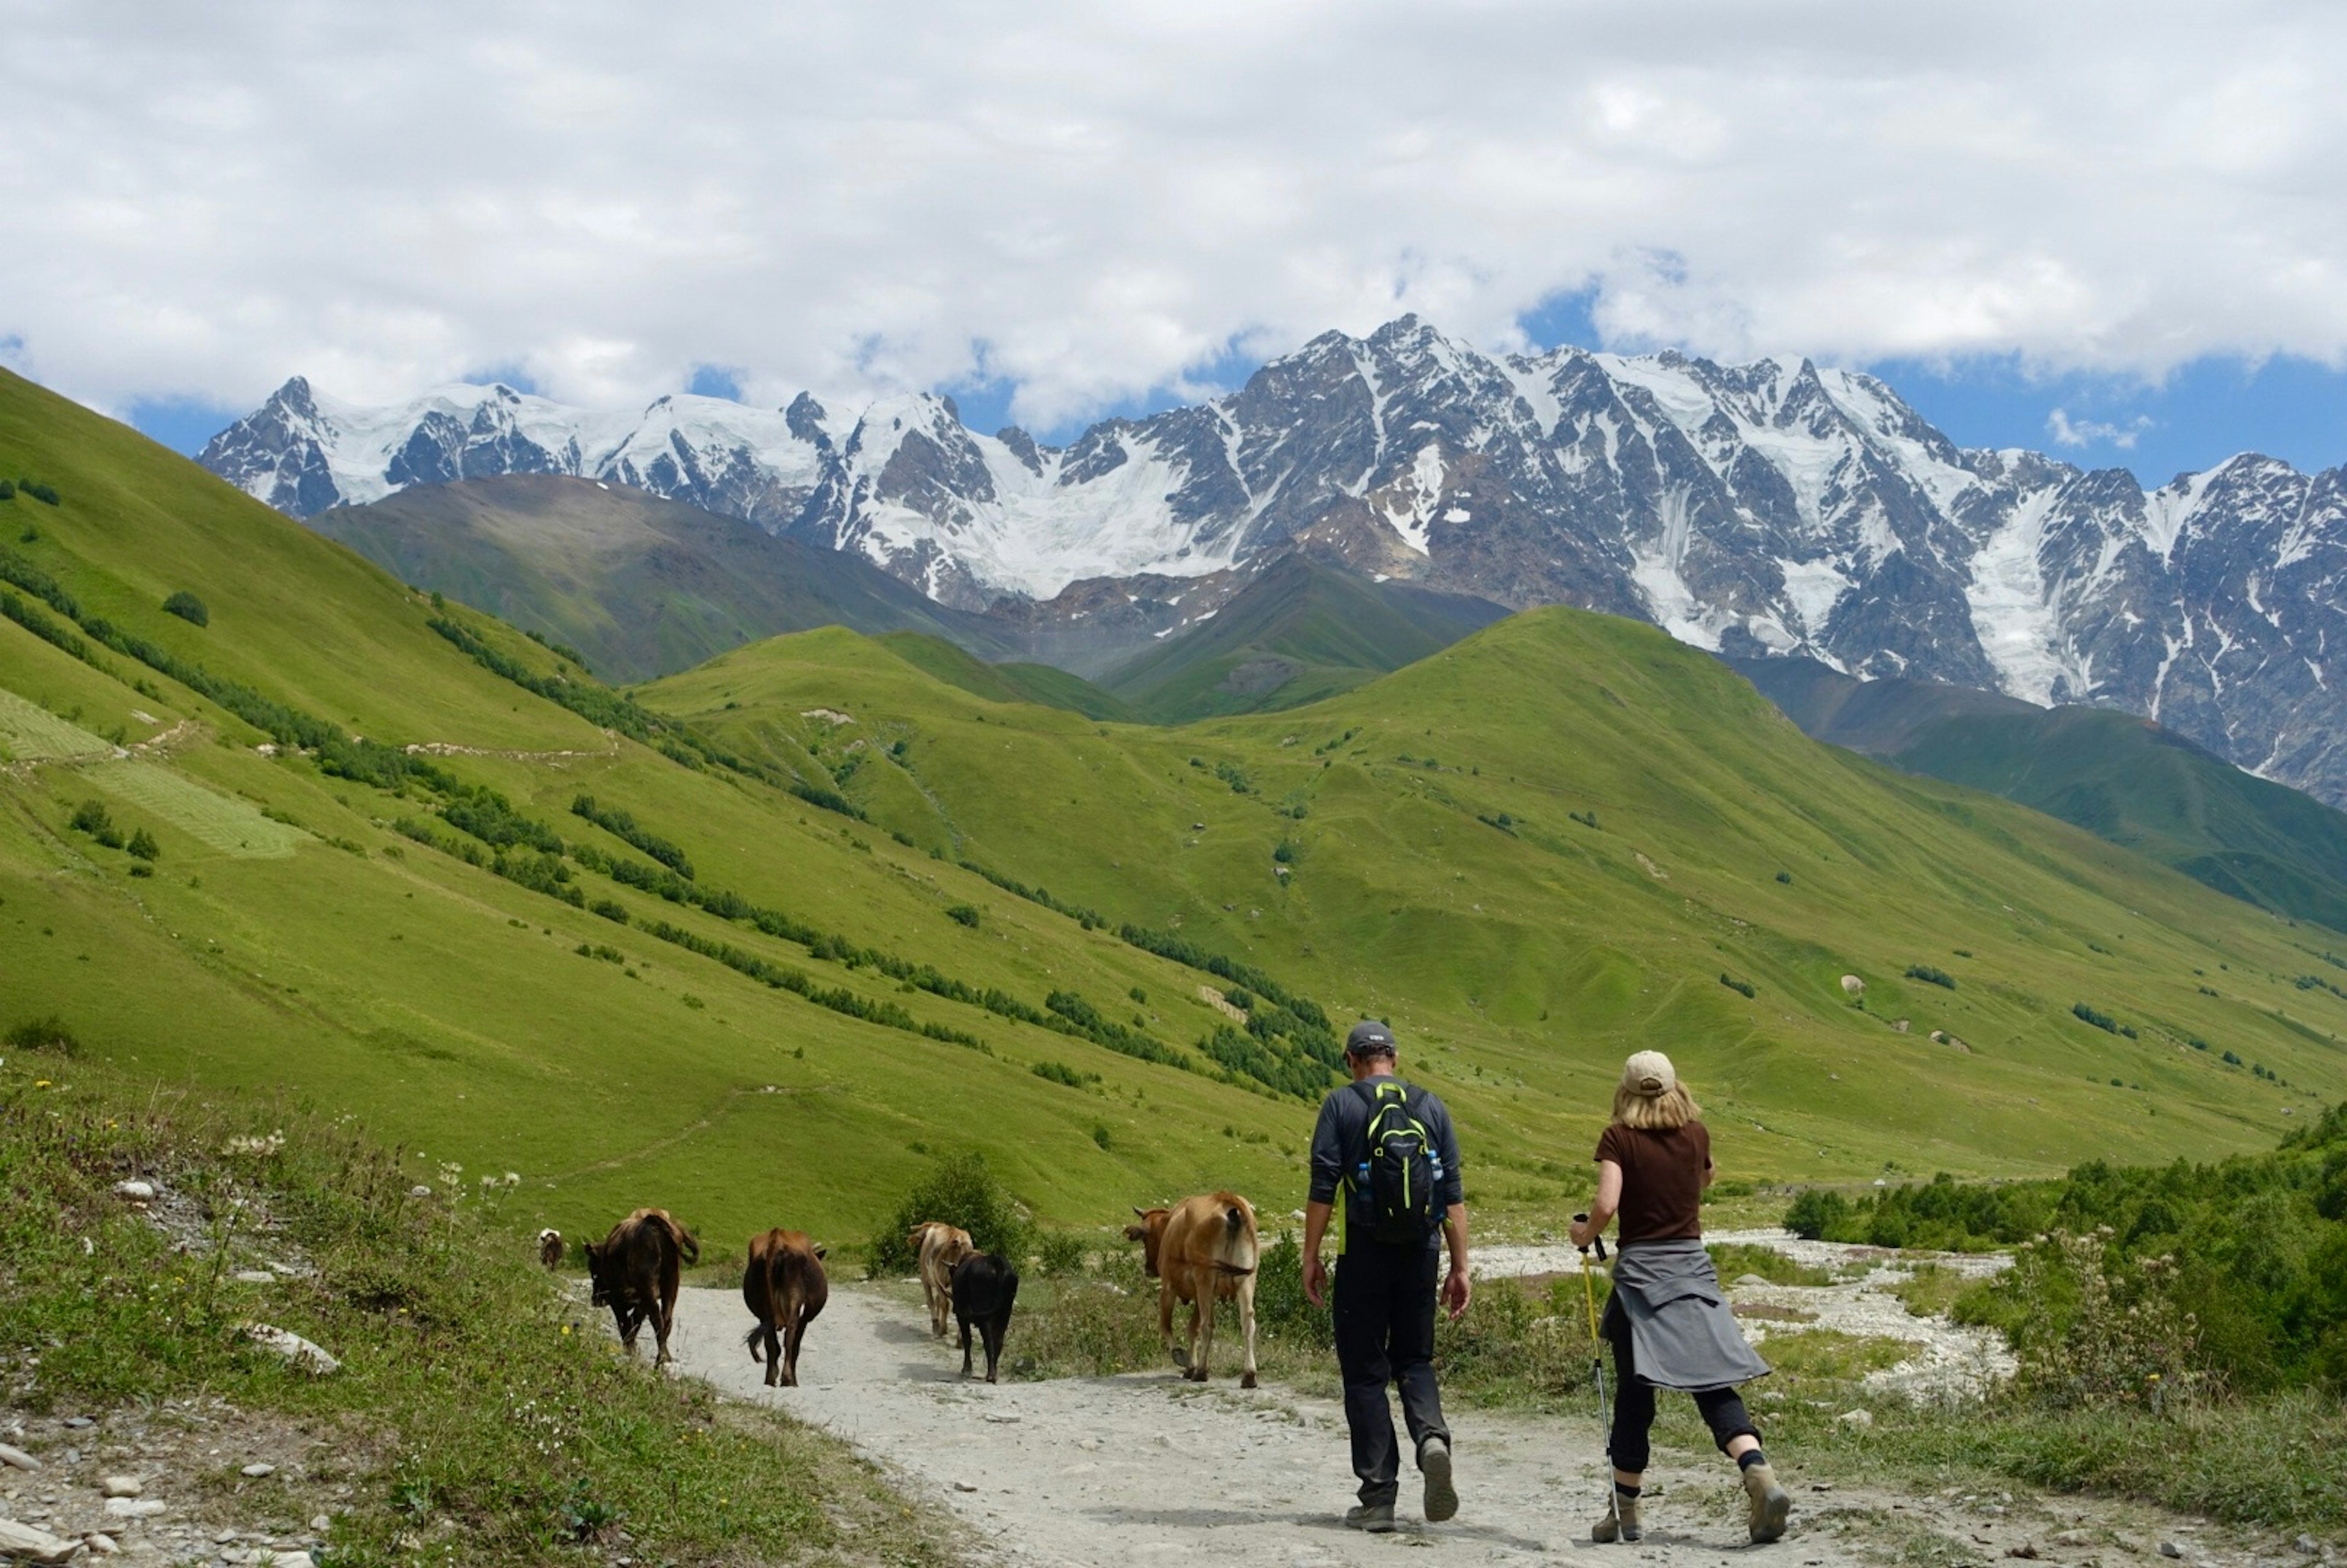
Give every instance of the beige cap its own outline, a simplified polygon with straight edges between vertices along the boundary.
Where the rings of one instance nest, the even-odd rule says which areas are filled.
[[[1625,1062],[1622,1081],[1622,1088],[1643,1098],[1655,1098],[1669,1092],[1676,1084],[1676,1075],[1670,1059],[1663,1052],[1649,1050],[1633,1054]]]

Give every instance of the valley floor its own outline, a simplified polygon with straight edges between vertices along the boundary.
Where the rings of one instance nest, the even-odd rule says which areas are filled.
[[[1217,1342],[1214,1381],[1203,1389],[1165,1372],[989,1385],[958,1377],[958,1352],[930,1337],[920,1304],[901,1286],[839,1286],[806,1339],[798,1389],[766,1389],[742,1344],[746,1317],[733,1291],[687,1289],[673,1348],[682,1368],[735,1399],[770,1403],[842,1438],[884,1466],[910,1496],[941,1504],[968,1530],[963,1546],[979,1561],[1085,1566],[1198,1561],[1296,1568],[1389,1563],[1411,1546],[1485,1563],[1620,1559],[1659,1568],[1707,1568],[1745,1553],[1790,1568],[1977,1563],[2014,1555],[2080,1565],[2156,1561],[2169,1541],[2186,1563],[2240,1564],[2255,1560],[2248,1544],[2198,1546],[2200,1525],[2139,1508],[2069,1499],[2037,1501],[1997,1491],[1929,1491],[1836,1481],[1789,1451],[1777,1457],[1797,1502],[1792,1534],[1773,1548],[1746,1544],[1740,1491],[1717,1457],[1657,1453],[1646,1542],[1635,1548],[1598,1548],[1587,1534],[1602,1499],[1603,1439],[1595,1422],[1452,1408],[1461,1513],[1442,1526],[1419,1522],[1415,1473],[1405,1471],[1399,1532],[1373,1538],[1344,1529],[1339,1515],[1353,1500],[1341,1407],[1327,1395],[1274,1387],[1241,1391],[1226,1341]],[[1007,1357],[1020,1353],[1014,1319]]]

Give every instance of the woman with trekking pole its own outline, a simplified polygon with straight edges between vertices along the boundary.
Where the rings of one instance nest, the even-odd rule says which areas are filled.
[[[1629,1057],[1614,1094],[1612,1121],[1597,1144],[1598,1184],[1591,1211],[1574,1218],[1571,1235],[1587,1273],[1589,1249],[1618,1214],[1620,1223],[1611,1295],[1592,1336],[1611,1345],[1616,1377],[1608,1448],[1614,1483],[1605,1514],[1592,1531],[1596,1542],[1637,1542],[1644,1535],[1640,1500],[1658,1388],[1689,1391],[1720,1450],[1737,1464],[1749,1501],[1748,1528],[1753,1543],[1774,1542],[1785,1532],[1791,1501],[1777,1481],[1737,1386],[1771,1370],[1743,1338],[1701,1238],[1701,1194],[1714,1177],[1708,1135],[1696,1105],[1665,1054],[1648,1050]]]

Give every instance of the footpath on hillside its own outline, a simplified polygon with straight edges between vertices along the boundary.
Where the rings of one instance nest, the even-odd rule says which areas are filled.
[[[1420,1521],[1415,1471],[1405,1470],[1399,1532],[1376,1538],[1345,1529],[1339,1516],[1353,1499],[1341,1406],[1328,1396],[1276,1387],[1240,1390],[1227,1337],[1217,1337],[1215,1379],[1202,1389],[1174,1371],[989,1385],[959,1378],[959,1350],[931,1337],[922,1308],[900,1287],[840,1284],[807,1336],[797,1389],[766,1389],[743,1343],[748,1318],[736,1291],[685,1290],[672,1348],[681,1369],[740,1399],[766,1402],[836,1434],[884,1466],[907,1492],[939,1503],[969,1527],[965,1544],[975,1560],[1088,1567],[1194,1560],[1286,1568],[1398,1562],[1413,1548],[1478,1562],[1635,1560],[1650,1568],[1713,1568],[1737,1557],[1794,1568],[1899,1563],[1921,1565],[2025,1556],[2043,1563],[2157,1562],[2155,1542],[2178,1536],[2187,1562],[2225,1563],[2234,1559],[2200,1549],[2192,1525],[2136,1509],[2063,1499],[2051,1506],[2003,1492],[1913,1494],[1838,1482],[1789,1451],[1775,1457],[1797,1503],[1792,1531],[1781,1543],[1756,1549],[1746,1541],[1742,1492],[1717,1456],[1655,1456],[1647,1538],[1640,1547],[1596,1547],[1587,1532],[1603,1501],[1603,1438],[1595,1421],[1452,1409],[1461,1511],[1445,1525]],[[1019,1354],[1015,1318],[1006,1360]]]

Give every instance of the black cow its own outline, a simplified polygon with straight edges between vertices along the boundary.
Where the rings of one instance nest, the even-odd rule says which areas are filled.
[[[972,1326],[978,1327],[986,1352],[986,1382],[996,1383],[998,1366],[1019,1283],[1019,1276],[1007,1258],[999,1254],[978,1254],[963,1259],[953,1270],[951,1292],[952,1307],[958,1323],[960,1345],[964,1357],[961,1374],[967,1378],[972,1371]]]

